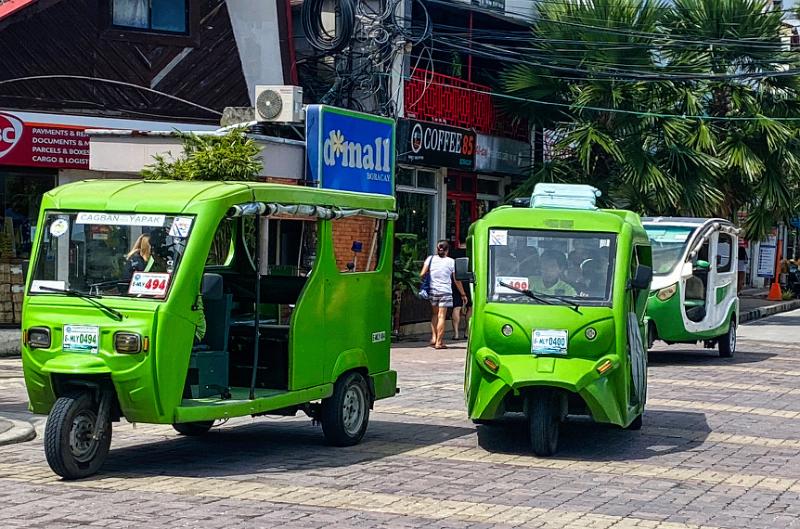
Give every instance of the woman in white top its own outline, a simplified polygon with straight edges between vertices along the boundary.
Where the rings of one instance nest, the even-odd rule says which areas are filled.
[[[455,264],[453,259],[448,257],[449,245],[447,241],[443,240],[437,243],[437,255],[430,256],[426,261],[420,275],[424,277],[430,271],[430,300],[432,308],[431,328],[432,334],[430,344],[437,349],[443,349],[447,347],[444,343],[445,321],[448,308],[453,307],[452,281],[456,286],[464,302],[466,302],[466,295],[462,283],[455,280]]]

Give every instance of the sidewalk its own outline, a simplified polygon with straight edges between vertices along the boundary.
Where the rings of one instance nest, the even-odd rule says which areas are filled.
[[[744,289],[740,294],[740,323],[748,322],[776,314],[793,310],[800,308],[800,299],[795,299],[787,301],[771,301],[766,299],[768,293],[768,289]]]

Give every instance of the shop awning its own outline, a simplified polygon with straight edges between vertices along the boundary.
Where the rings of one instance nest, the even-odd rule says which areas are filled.
[[[37,2],[37,0],[0,0],[0,20],[2,20],[16,12],[17,12],[26,7]]]

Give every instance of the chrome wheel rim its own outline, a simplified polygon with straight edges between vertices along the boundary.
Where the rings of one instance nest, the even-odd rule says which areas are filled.
[[[93,437],[96,416],[94,412],[89,410],[84,410],[73,418],[72,426],[70,431],[69,440],[70,451],[73,457],[79,462],[87,462],[93,460],[98,448],[98,442]]]
[[[357,385],[351,385],[347,390],[344,397],[342,415],[344,430],[348,435],[353,436],[358,434],[363,424],[366,407],[365,396],[362,388]]]
[[[729,343],[730,351],[733,352],[735,351],[736,341],[736,326],[732,323],[729,332]]]

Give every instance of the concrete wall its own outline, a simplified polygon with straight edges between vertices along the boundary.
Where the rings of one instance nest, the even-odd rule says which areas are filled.
[[[276,2],[281,0],[228,0],[227,6],[239,53],[251,103],[253,102],[254,86],[259,84],[272,85],[280,85],[284,84]]]
[[[147,165],[152,164],[154,155],[161,154],[170,159],[172,155],[178,155],[183,151],[179,138],[167,134],[159,135],[140,135],[108,134],[96,135],[90,134],[90,169],[94,171],[137,174]],[[260,176],[267,176],[294,179],[301,179],[304,173],[305,161],[305,149],[301,142],[277,142],[255,139],[263,148],[260,156],[264,167]]]

